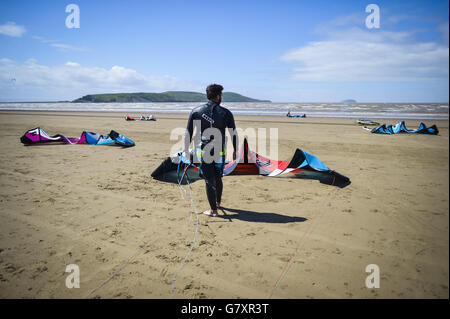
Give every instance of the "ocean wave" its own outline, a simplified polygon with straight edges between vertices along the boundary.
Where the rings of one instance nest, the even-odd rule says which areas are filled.
[[[449,119],[449,109],[448,104],[438,103],[268,103],[262,102],[228,103],[225,102],[221,104],[228,108],[235,114],[250,115],[267,115],[284,116],[289,109],[292,114],[305,114],[310,117],[340,117],[359,118],[363,117],[378,118],[439,119]],[[38,103],[11,102],[9,103],[0,103],[0,110],[43,111],[74,111],[79,112],[84,111],[107,112],[134,113],[188,113],[194,108],[202,103],[94,103],[74,103],[66,102],[44,103],[46,102]]]

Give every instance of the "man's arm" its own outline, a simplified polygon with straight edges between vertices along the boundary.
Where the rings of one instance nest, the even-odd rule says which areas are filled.
[[[185,134],[184,139],[184,149],[186,156],[189,156],[189,147],[192,139],[193,131],[193,112],[191,112],[189,117]],[[191,160],[193,159],[189,158],[191,162],[193,161]]]
[[[234,149],[233,154],[233,160],[237,159],[236,158],[237,149],[238,143],[238,137],[235,124],[233,113],[229,112],[229,120],[227,124],[228,129],[231,139],[232,137],[233,149]]]

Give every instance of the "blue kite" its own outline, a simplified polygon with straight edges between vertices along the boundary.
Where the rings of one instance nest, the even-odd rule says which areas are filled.
[[[431,127],[426,127],[425,123],[420,123],[420,125],[418,129],[412,130],[406,128],[405,123],[406,122],[403,121],[399,122],[395,125],[390,125],[384,124],[376,127],[371,130],[371,133],[382,134],[399,134],[404,133],[411,134],[409,133],[423,134],[436,135],[440,132],[439,131],[436,125],[432,125]]]

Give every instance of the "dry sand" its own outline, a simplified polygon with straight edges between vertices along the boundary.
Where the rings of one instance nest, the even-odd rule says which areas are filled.
[[[310,180],[253,176],[225,176],[223,205],[228,209],[224,217],[214,218],[199,214],[198,232],[193,250],[181,271],[180,266],[193,241],[196,228],[196,217],[177,186],[153,180],[149,175],[169,153],[173,143],[169,138],[172,128],[185,127],[187,115],[157,115],[157,122],[126,122],[120,113],[10,112],[2,111],[0,118],[0,298],[188,298],[267,298],[273,293],[272,298],[449,298],[449,140],[448,121],[423,121],[428,125],[436,123],[441,131],[439,136],[413,135],[384,136],[365,131],[351,119],[333,119],[236,116],[238,127],[277,127],[279,134],[279,158],[288,161],[297,147],[315,155],[329,167],[349,177],[353,183],[341,189]],[[23,146],[18,139],[27,130],[39,126],[49,133],[77,137],[85,130],[106,134],[113,129],[136,141],[136,147],[125,149],[108,146],[68,145]],[[81,285],[79,289],[66,289],[66,267],[71,263],[80,267]],[[365,285],[367,264],[377,264],[380,270],[380,289],[368,289]],[[191,185],[198,211],[208,208],[202,180]],[[406,126],[417,127],[419,121],[410,120]],[[176,296],[172,286],[174,275],[178,272],[175,282]]]

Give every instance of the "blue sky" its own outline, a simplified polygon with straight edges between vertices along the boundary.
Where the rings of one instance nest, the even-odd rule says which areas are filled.
[[[63,1],[1,0],[0,5],[0,101],[71,100],[86,94],[117,92],[160,92],[168,90],[204,91],[206,85],[213,82],[222,84],[226,91],[232,91],[253,97],[282,102],[333,102],[351,98],[363,102],[449,102],[448,84],[448,1],[235,1]],[[368,29],[365,24],[366,16],[365,8],[372,2],[380,7],[380,28]],[[71,3],[78,5],[80,12],[80,28],[67,29],[65,7]]]

